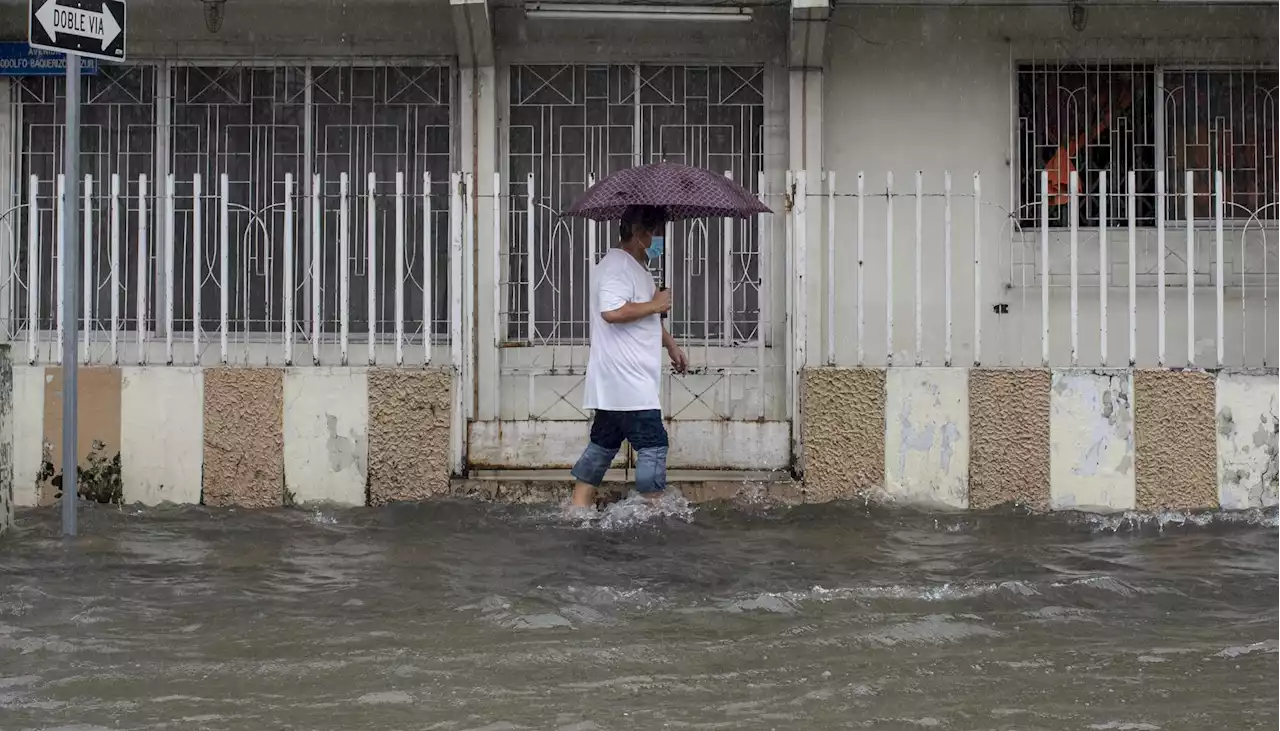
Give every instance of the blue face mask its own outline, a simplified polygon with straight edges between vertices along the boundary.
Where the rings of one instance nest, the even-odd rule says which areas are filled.
[[[651,242],[645,251],[650,261],[658,259],[663,255],[664,249],[664,237],[659,235],[651,236]]]

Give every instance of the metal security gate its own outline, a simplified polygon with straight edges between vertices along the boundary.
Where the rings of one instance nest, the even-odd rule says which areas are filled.
[[[773,210],[782,211],[781,196],[766,188],[764,149],[765,72],[760,66],[539,65],[510,67],[506,80],[504,172],[500,189],[501,229],[497,261],[497,420],[471,423],[467,453],[471,469],[568,469],[580,453],[588,434],[588,415],[580,408],[588,354],[588,301],[590,268],[617,239],[616,225],[561,219],[557,215],[598,178],[633,165],[666,160],[726,172],[765,199]],[[791,455],[784,359],[778,307],[770,302],[773,261],[781,261],[781,240],[772,216],[744,221],[696,220],[671,225],[666,256],[655,273],[674,290],[673,312],[666,324],[690,357],[690,373],[664,377],[661,398],[672,436],[671,469],[775,471],[789,467]],[[616,466],[627,466],[624,453]]]

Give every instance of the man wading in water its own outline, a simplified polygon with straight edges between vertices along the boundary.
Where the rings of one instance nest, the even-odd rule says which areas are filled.
[[[571,472],[577,481],[572,501],[575,508],[589,508],[594,504],[595,494],[624,439],[637,451],[636,490],[648,499],[660,499],[666,486],[667,434],[660,409],[659,386],[662,364],[661,351],[664,346],[676,371],[684,372],[688,359],[662,323],[662,315],[671,309],[671,291],[657,290],[647,264],[662,257],[664,218],[661,208],[633,205],[626,210],[619,225],[620,243],[595,264],[590,289],[590,352],[585,383],[584,409],[594,410],[589,444]]]

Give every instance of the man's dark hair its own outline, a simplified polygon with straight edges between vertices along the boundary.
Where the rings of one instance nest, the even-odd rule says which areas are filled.
[[[661,208],[653,206],[629,206],[624,212],[619,225],[619,233],[621,241],[626,241],[632,238],[633,233],[638,229],[649,231],[656,231],[666,223],[664,213]]]

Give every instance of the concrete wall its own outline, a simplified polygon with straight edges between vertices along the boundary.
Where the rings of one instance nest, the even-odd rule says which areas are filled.
[[[818,501],[875,492],[896,503],[943,509],[984,509],[1013,504],[1036,510],[1079,510],[1091,512],[1260,508],[1277,505],[1276,400],[1280,385],[1274,371],[1212,374],[1191,371],[942,369],[906,367],[883,369],[808,368],[803,377],[805,500]]]
[[[796,498],[810,503],[875,494],[898,504],[942,510],[987,509],[1013,504],[1036,510],[1141,511],[1263,508],[1277,505],[1277,406],[1280,384],[1274,371],[1222,372],[1075,369],[1027,370],[904,367],[888,369],[813,368],[804,370],[800,463],[806,474]],[[454,383],[447,372],[375,368],[295,369],[132,367],[120,369],[84,369],[82,403],[96,404],[81,417],[90,443],[116,438],[122,503],[265,507],[315,502],[361,505],[420,500],[452,494],[449,467]],[[0,429],[8,429],[0,443],[0,488],[18,507],[49,503],[41,491],[61,449],[45,404],[60,401],[57,375],[42,367],[17,366],[7,380],[0,362]],[[82,470],[95,467],[89,450],[82,450]]]
[[[447,372],[352,368],[198,368],[175,366],[81,368],[80,454],[83,474],[101,474],[104,462],[115,469],[106,473],[123,489],[110,502],[198,504],[257,508],[320,502],[359,505],[421,499],[448,492],[453,381]],[[8,378],[0,357],[0,430],[11,424],[0,440],[0,492],[20,507],[52,504],[54,494],[50,482],[61,456],[60,369],[18,365]]]
[[[825,73],[823,169],[836,172],[839,192],[853,193],[858,172],[865,172],[867,192],[884,192],[886,172],[895,171],[894,244],[888,246],[884,198],[867,200],[865,227],[865,365],[886,363],[886,251],[893,251],[894,366],[917,361],[914,343],[914,172],[924,171],[926,193],[942,193],[944,171],[951,171],[956,195],[953,207],[954,364],[973,364],[975,295],[982,324],[983,365],[1040,366],[1040,310],[1037,237],[1013,232],[1007,214],[1014,207],[1016,65],[1032,61],[1240,64],[1274,69],[1278,35],[1274,6],[1132,6],[1087,4],[1088,24],[1082,33],[1072,29],[1065,4],[1036,7],[892,7],[837,3],[827,33],[828,60]],[[1279,339],[1256,336],[1276,329],[1277,282],[1269,276],[1269,319],[1263,319],[1263,243],[1275,268],[1274,233],[1252,232],[1242,259],[1239,232],[1228,225],[1224,257],[1229,277],[1248,265],[1255,279],[1246,292],[1233,283],[1225,294],[1226,366],[1276,364]],[[943,338],[942,199],[932,197],[924,202],[923,245],[924,347],[918,358],[929,365],[944,365]],[[1112,231],[1109,237],[1108,364],[1128,365],[1127,231]],[[1088,228],[1080,236],[1080,364],[1100,366],[1097,232]],[[1214,365],[1215,300],[1207,283],[1214,249],[1210,221],[1200,220],[1196,249],[1198,282],[1191,356],[1202,367]],[[1175,228],[1167,234],[1169,278],[1166,366],[1189,362],[1184,273],[1185,233]],[[1066,231],[1051,236],[1051,366],[1070,365],[1069,249]],[[1141,229],[1138,242],[1139,318],[1138,365],[1157,366],[1154,230]],[[848,283],[856,270],[857,208],[852,198],[837,198],[834,207],[836,280]],[[810,207],[820,211],[809,227],[809,279],[824,282],[827,208],[817,170],[809,167]],[[859,366],[853,334],[858,288],[841,285],[836,289],[836,364]],[[810,289],[808,303],[810,365],[826,361],[824,292],[821,286]],[[958,194],[971,194],[973,171],[982,173],[981,292],[973,293],[973,205]],[[992,311],[997,303],[1009,305],[1007,315]],[[1014,264],[1029,261],[1031,272]]]
[[[9,354],[9,346],[0,344],[0,537],[12,526],[14,512],[13,415],[13,374]]]

